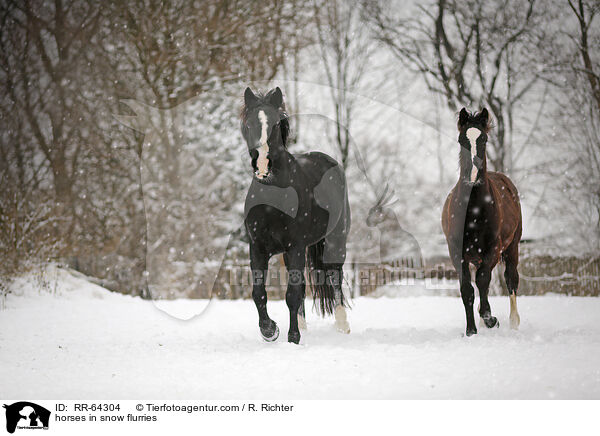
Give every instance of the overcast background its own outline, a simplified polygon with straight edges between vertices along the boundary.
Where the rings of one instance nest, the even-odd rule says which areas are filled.
[[[24,270],[55,261],[97,278],[113,290],[138,295],[146,293],[148,279],[168,281],[171,294],[191,288],[207,265],[218,265],[224,259],[246,259],[241,222],[245,190],[250,180],[250,161],[239,131],[239,113],[245,86],[264,91],[280,85],[291,119],[291,152],[319,149],[333,155],[347,168],[353,223],[349,260],[373,245],[364,219],[384,184],[389,182],[397,199],[394,210],[402,229],[416,237],[426,259],[448,254],[440,225],[441,207],[458,176],[457,112],[464,106],[471,110],[490,109],[495,126],[488,145],[488,169],[507,172],[519,189],[523,208],[524,237],[537,254],[589,257],[600,251],[600,4],[596,1],[570,0],[528,1],[524,0],[396,2],[291,1],[267,0],[256,3],[238,0],[93,2],[81,1],[2,1],[0,8],[0,281],[4,293],[11,279]],[[357,155],[367,164],[360,168]]]

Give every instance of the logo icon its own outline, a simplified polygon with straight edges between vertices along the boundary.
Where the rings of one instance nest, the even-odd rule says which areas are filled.
[[[6,428],[9,433],[14,433],[16,428],[23,429],[48,429],[49,421],[51,412],[45,408],[34,403],[23,401],[3,406],[6,410]]]

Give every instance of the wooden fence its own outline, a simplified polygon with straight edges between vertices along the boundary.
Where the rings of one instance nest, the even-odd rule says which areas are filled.
[[[521,257],[519,268],[520,278],[519,295],[538,295],[553,293],[580,296],[600,296],[600,256],[584,258],[526,255]],[[438,292],[445,295],[452,294],[458,295],[457,276],[448,259],[438,259],[431,265],[417,268],[410,259],[402,259],[391,264],[371,265],[347,263],[345,267],[345,280],[352,290],[353,296],[373,294],[377,288],[386,285],[420,284],[430,291],[427,295]],[[224,264],[214,287],[217,297],[227,299],[250,298],[252,290],[251,272],[248,265]],[[284,265],[279,261],[273,261],[270,266],[267,281],[267,294],[270,299],[284,299],[287,283],[287,275]],[[506,294],[502,273],[503,267],[499,266],[494,273],[490,294]]]
[[[580,296],[600,296],[600,256],[587,258],[541,256],[530,256],[522,258],[519,265],[520,281],[519,292],[523,295],[539,295],[551,292],[561,294]]]

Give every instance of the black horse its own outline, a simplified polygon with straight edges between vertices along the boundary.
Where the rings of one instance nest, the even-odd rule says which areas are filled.
[[[476,266],[476,283],[480,296],[479,314],[486,327],[491,328],[499,325],[496,317],[492,316],[488,296],[488,292],[492,270],[501,259],[505,262],[505,277],[510,297],[510,326],[514,329],[518,328],[520,320],[516,303],[516,299],[519,277],[517,269],[518,261],[518,247],[522,232],[522,218],[518,192],[515,186],[507,176],[501,173],[487,171],[486,152],[487,135],[490,128],[489,112],[485,108],[477,114],[470,114],[463,108],[460,113],[458,123],[460,150],[460,176],[456,185],[449,194],[443,209],[442,224],[448,245],[450,257],[459,277],[461,294],[466,313],[466,335],[470,336],[477,333],[473,312],[474,294],[469,267],[470,263]]]
[[[349,333],[341,285],[346,252],[346,241],[350,225],[350,212],[344,171],[338,163],[326,154],[314,152],[293,156],[286,147],[289,130],[289,122],[280,88],[276,88],[263,95],[256,95],[247,87],[244,96],[244,104],[241,115],[241,132],[248,146],[253,172],[253,180],[246,197],[245,212],[245,224],[249,237],[249,248],[253,282],[252,296],[258,310],[260,332],[266,341],[275,341],[280,333],[277,325],[268,315],[265,282],[270,257],[282,252],[288,273],[288,284],[286,299],[290,314],[288,342],[300,343],[299,323],[304,324],[304,308],[305,286],[304,267],[308,264],[308,282],[312,289],[315,304],[322,315],[335,313],[337,330]]]

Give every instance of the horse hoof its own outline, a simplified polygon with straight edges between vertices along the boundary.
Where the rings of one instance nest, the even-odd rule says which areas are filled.
[[[337,331],[344,334],[349,334],[350,332],[350,327],[348,322],[342,323],[337,323],[337,321],[335,326]]]
[[[279,333],[279,329],[276,323],[272,320],[268,320],[264,323],[259,323],[260,332],[263,339],[268,342],[272,342],[278,339]]]
[[[485,324],[487,328],[492,328],[494,327],[499,328],[499,323],[496,317],[492,316],[488,316],[490,317],[483,318]]]
[[[466,336],[469,337],[473,335],[477,334],[477,330],[474,326],[473,328],[467,328],[466,331]]]
[[[299,332],[291,332],[291,330],[288,334],[288,342],[292,343],[299,344],[300,338],[301,336]]]

